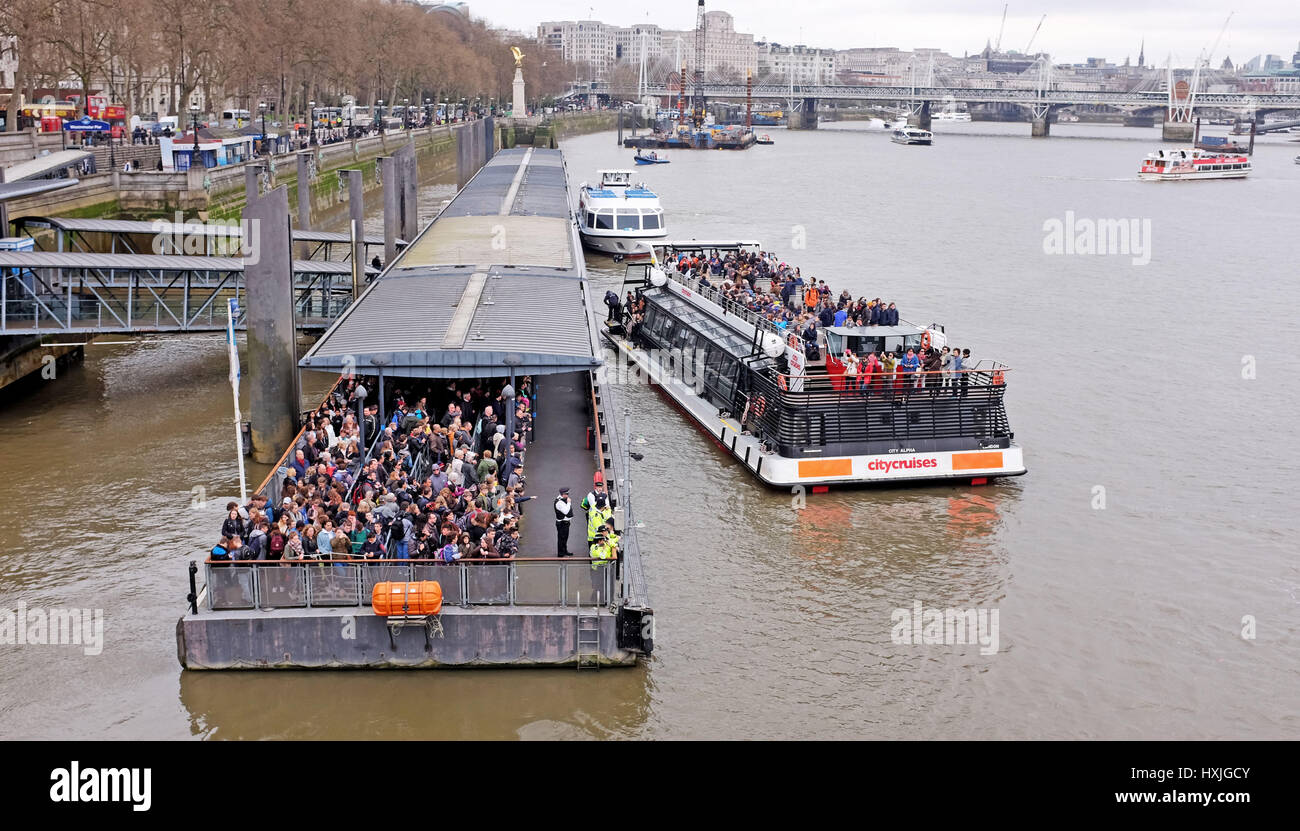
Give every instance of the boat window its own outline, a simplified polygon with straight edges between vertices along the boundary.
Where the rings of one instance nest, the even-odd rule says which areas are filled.
[[[596,219],[596,214],[589,212],[586,216],[586,223],[589,228],[595,227]]]
[[[902,336],[886,336],[884,339],[884,351],[898,353],[903,351],[903,342],[904,340]]]
[[[595,215],[596,222],[592,227],[599,229],[612,230],[614,226],[613,222],[614,218],[609,212],[603,211]]]
[[[617,230],[624,231],[637,231],[641,229],[639,214],[635,209],[619,209],[617,212]]]
[[[660,220],[658,212],[648,211],[642,215],[643,228],[648,230],[660,228]]]
[[[828,354],[838,356],[843,354],[844,347],[843,343],[844,339],[842,335],[826,331],[826,337]]]

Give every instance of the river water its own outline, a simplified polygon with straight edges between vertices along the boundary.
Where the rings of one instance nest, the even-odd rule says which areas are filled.
[[[174,625],[183,608],[186,563],[210,545],[226,499],[238,490],[222,339],[175,336],[88,348],[85,363],[0,402],[0,610],[18,604],[105,609],[105,650],[92,657],[72,647],[0,646],[0,736],[84,738],[581,738],[1300,737],[1300,570],[1294,554],[1300,519],[1290,501],[1300,485],[1300,449],[1291,419],[1300,408],[1295,279],[1300,145],[1274,135],[1261,139],[1249,180],[1161,184],[1135,182],[1140,157],[1159,144],[1156,129],[1056,124],[1050,139],[1030,139],[1028,124],[937,124],[934,147],[899,147],[865,124],[828,124],[816,132],[770,131],[777,144],[741,152],[668,152],[673,164],[638,171],[663,197],[673,237],[756,239],[835,289],[896,301],[906,319],[943,322],[952,343],[1009,364],[1007,410],[1031,473],[993,485],[845,491],[796,497],[762,488],[648,388],[620,387],[614,396],[635,413],[634,502],[657,624],[656,655],[642,668],[596,672],[540,671],[181,673],[175,655]],[[997,654],[973,645],[895,644],[892,614],[914,605],[998,612]],[[1136,218],[1143,242],[1125,255],[1045,253],[1045,223]],[[565,142],[573,183],[631,161],[609,132]],[[593,255],[588,264],[604,285],[617,286],[622,266]],[[428,206],[452,193],[445,181],[422,188]],[[312,377],[304,393],[319,394],[325,379]]]

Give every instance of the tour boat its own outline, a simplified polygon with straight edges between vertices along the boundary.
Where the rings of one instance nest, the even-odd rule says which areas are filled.
[[[634,323],[607,323],[603,335],[618,354],[620,364],[606,372],[633,373],[649,381],[701,430],[766,486],[824,491],[830,487],[940,480],[977,484],[1026,473],[1021,447],[1014,442],[1003,404],[1009,367],[990,359],[980,360],[946,385],[940,374],[848,375],[838,358],[885,350],[902,356],[908,349],[943,348],[947,336],[938,324],[922,327],[901,321],[897,326],[835,327],[819,330],[819,351],[829,359],[807,360],[802,338],[674,268],[680,254],[706,259],[739,250],[759,252],[757,241],[707,242],[692,240],[657,243],[651,261],[628,267],[624,292],[631,288],[646,305],[644,317]]]
[[[1249,174],[1252,168],[1249,157],[1244,155],[1207,152],[1191,148],[1161,149],[1145,156],[1138,174],[1138,179],[1148,181],[1243,178]]]
[[[599,184],[594,186],[584,183],[579,187],[578,221],[581,240],[588,247],[597,251],[623,257],[638,257],[648,255],[644,243],[662,239],[667,235],[663,212],[657,194],[639,183],[633,184],[631,170],[600,170]]]
[[[755,143],[761,145],[773,145],[774,143],[773,139],[767,134],[763,134],[755,139]]]
[[[932,144],[933,135],[930,131],[921,129],[916,127],[906,126],[894,131],[891,140],[895,143],[906,145],[923,145],[927,146]]]
[[[943,111],[932,114],[932,120],[942,121],[967,122],[971,122],[971,116],[969,112],[959,111]]]

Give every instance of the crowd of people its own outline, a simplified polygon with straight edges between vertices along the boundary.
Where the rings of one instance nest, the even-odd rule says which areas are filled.
[[[681,253],[668,265],[681,275],[699,281],[700,285],[716,289],[726,298],[767,320],[779,331],[797,331],[805,342],[809,358],[814,360],[820,357],[816,334],[818,328],[847,327],[896,326],[899,322],[899,312],[895,303],[861,297],[855,300],[846,289],[837,296],[824,280],[805,279],[799,268],[780,261],[773,252],[736,250],[720,255],[717,251],[707,258],[691,253]]]
[[[520,516],[527,496],[524,458],[533,430],[532,381],[524,377],[516,394],[514,432],[506,436],[505,406],[501,391],[476,383],[389,392],[394,407],[382,426],[377,405],[358,406],[358,382],[347,381],[313,414],[287,458],[279,504],[270,504],[264,493],[255,494],[247,504],[228,503],[219,541],[210,552],[212,561],[302,559],[338,560],[433,559],[451,562],[462,559],[512,559],[518,550]]]
[[[514,429],[507,436],[504,389],[479,381],[388,392],[394,409],[381,426],[379,406],[367,403],[364,382],[345,380],[311,417],[283,462],[285,473],[278,505],[259,492],[243,505],[234,500],[227,504],[218,542],[208,554],[215,563],[239,560],[432,560],[450,563],[462,560],[510,561],[518,555],[524,503],[534,498],[526,493],[525,455],[534,435],[534,389],[531,377],[524,377],[515,396]],[[576,507],[584,513],[593,592],[609,590],[602,566],[618,565],[621,545],[613,517],[613,503],[601,473],[595,473],[592,488]],[[575,510],[567,487],[560,488],[554,503],[558,558],[571,557],[568,541]]]

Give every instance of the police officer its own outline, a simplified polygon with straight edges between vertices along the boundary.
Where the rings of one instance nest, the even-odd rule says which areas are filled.
[[[601,491],[595,494],[593,505],[587,510],[587,536],[589,549],[594,545],[597,536],[603,529],[607,521],[612,515],[612,510],[609,506],[607,495]]]
[[[613,580],[616,579],[617,572],[608,572],[611,566],[617,569],[619,536],[615,531],[613,519],[609,517],[596,532],[590,555],[592,559],[591,568],[591,577],[593,594],[599,593],[606,603],[613,592]],[[607,574],[613,573],[614,577],[607,578]]]
[[[570,526],[573,515],[573,508],[569,496],[569,487],[560,488],[558,496],[554,504],[557,532],[557,557],[568,557],[572,555],[567,546],[570,530]]]

